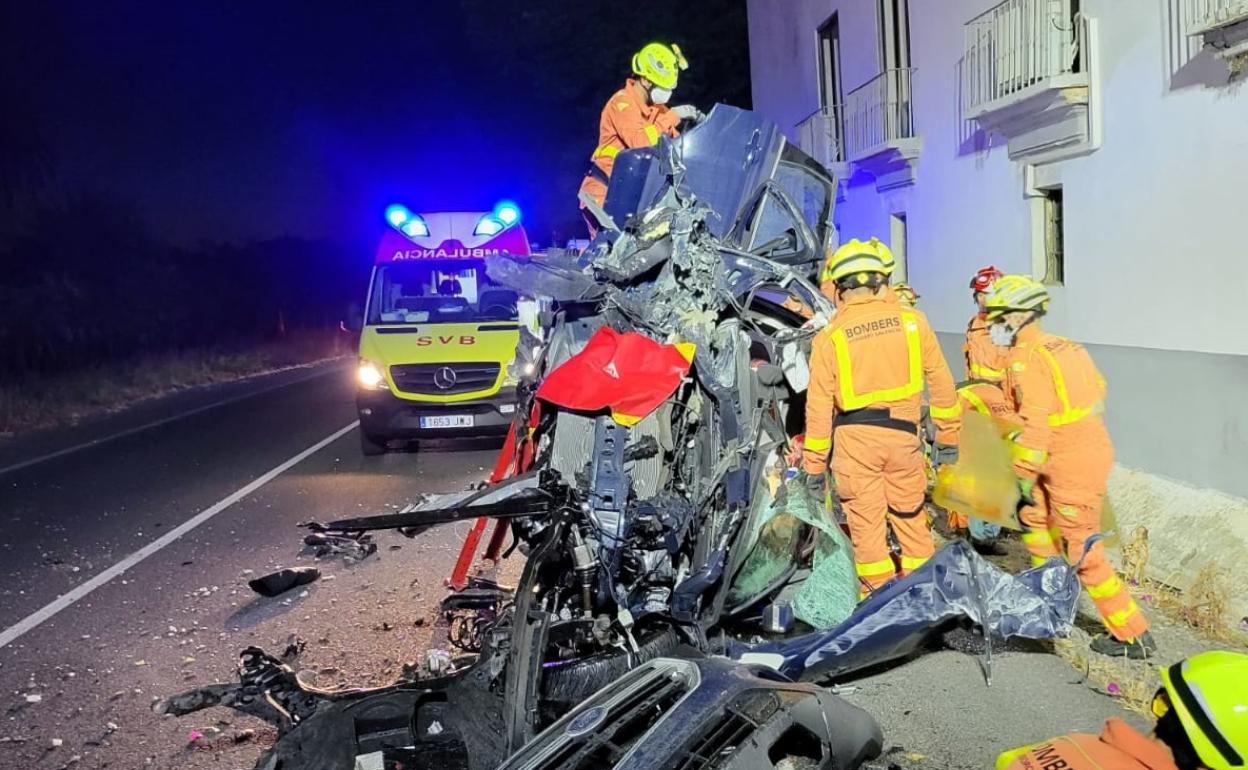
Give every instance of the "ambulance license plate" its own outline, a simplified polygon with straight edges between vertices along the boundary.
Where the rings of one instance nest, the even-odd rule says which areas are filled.
[[[474,426],[474,419],[473,415],[440,415],[436,416],[424,416],[420,417],[420,426],[422,429],[469,428]]]

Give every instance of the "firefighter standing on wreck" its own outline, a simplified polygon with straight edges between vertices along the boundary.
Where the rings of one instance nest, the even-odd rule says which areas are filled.
[[[604,203],[616,156],[623,150],[652,146],[658,143],[661,136],[677,137],[678,125],[685,120],[699,121],[703,118],[702,112],[692,105],[666,106],[677,85],[679,72],[687,69],[688,63],[678,45],[657,43],[646,44],[632,59],[632,73],[638,77],[628,79],[623,87],[611,96],[601,113],[598,145],[591,156],[590,165],[579,191],[600,205]],[[592,239],[597,231],[597,223],[582,201],[580,208]]]
[[[874,238],[866,242],[853,239],[834,252],[823,276],[837,306],[837,314],[813,342],[803,455],[803,466],[809,486],[821,496],[830,449],[836,490],[848,519],[857,572],[864,596],[898,574],[887,543],[887,528],[890,524],[901,546],[900,574],[905,575],[920,567],[935,551],[925,511],[926,478],[924,456],[917,426],[925,380],[931,393],[931,414],[937,429],[933,461],[940,464],[956,462],[961,417],[954,381],[927,318],[918,310],[900,305],[886,286],[893,259],[889,248]]]

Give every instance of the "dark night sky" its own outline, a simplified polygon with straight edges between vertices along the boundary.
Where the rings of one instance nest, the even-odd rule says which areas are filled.
[[[485,0],[340,3],[179,0],[175,2],[32,2],[8,0],[0,18],[0,122],[0,171],[21,180],[33,157],[48,159],[50,170],[19,191],[26,200],[33,188],[44,201],[85,190],[124,202],[169,241],[242,240],[288,234],[372,241],[387,203],[401,200],[416,210],[486,209],[503,196],[519,200],[535,240],[580,235],[573,198],[596,138],[597,114],[626,75],[631,52],[652,38],[680,42],[692,64],[673,102],[749,104],[745,0],[635,3],[626,9],[604,3]],[[20,217],[21,205],[5,214]]]

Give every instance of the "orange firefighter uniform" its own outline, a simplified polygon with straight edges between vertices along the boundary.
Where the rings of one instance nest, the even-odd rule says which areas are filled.
[[[591,166],[579,190],[587,193],[601,206],[605,200],[608,183],[616,157],[623,150],[656,145],[661,136],[677,137],[680,119],[667,105],[647,104],[647,95],[637,79],[629,78],[624,86],[609,99],[601,114],[598,145],[591,157]]]
[[[1008,349],[995,345],[991,341],[985,313],[977,313],[968,324],[963,350],[965,359],[967,379],[1000,383],[1005,377],[1005,369],[1009,354]]]
[[[1166,745],[1138,732],[1123,720],[1115,718],[1108,720],[1100,736],[1088,734],[1070,734],[1004,753],[997,759],[996,770],[1178,770],[1173,754]]]
[[[887,543],[887,527],[890,522],[902,549],[900,568],[903,576],[922,565],[935,551],[924,508],[926,487],[924,454],[917,429],[925,380],[931,392],[931,415],[937,427],[936,442],[956,447],[961,420],[954,382],[933,331],[921,311],[901,306],[881,290],[873,295],[853,297],[843,302],[828,327],[821,331],[813,343],[803,459],[804,471],[813,476],[825,473],[830,448],[837,493],[846,512],[859,576],[866,594],[898,574]]]
[[[1131,641],[1149,629],[1145,617],[1105,555],[1103,545],[1097,542],[1085,556],[1086,541],[1100,530],[1101,509],[1115,453],[1101,415],[1107,385],[1083,346],[1029,324],[1018,331],[1015,344],[1009,351],[1006,394],[1019,417],[1021,432],[1015,437],[1015,471],[1021,479],[1033,479],[1043,498],[1043,504],[1023,507],[1019,517],[1025,528],[1023,539],[1036,564],[1063,553],[1072,564],[1083,558],[1078,574],[1110,633],[1121,641]]]

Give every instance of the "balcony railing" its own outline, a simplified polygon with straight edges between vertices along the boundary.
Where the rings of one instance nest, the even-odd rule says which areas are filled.
[[[965,90],[966,106],[972,109],[1058,77],[1076,73],[1079,50],[1078,26],[1070,14],[1070,0],[1006,0],[966,24],[963,65],[966,76]]]
[[[820,108],[797,124],[798,142],[801,149],[825,167],[829,168],[843,162],[841,137],[843,121],[841,106],[830,106]]]
[[[888,69],[876,77],[846,95],[844,109],[844,142],[846,159],[853,161],[872,154],[878,149],[886,149],[896,141],[915,138],[912,103],[912,78],[914,70],[910,68]]]
[[[1248,16],[1248,0],[1184,0],[1188,29],[1198,29],[1230,22]]]
[[[1217,56],[1231,63],[1232,72],[1239,73],[1248,69],[1248,0],[1184,0],[1186,33],[1195,37],[1203,48],[1210,50]]]

